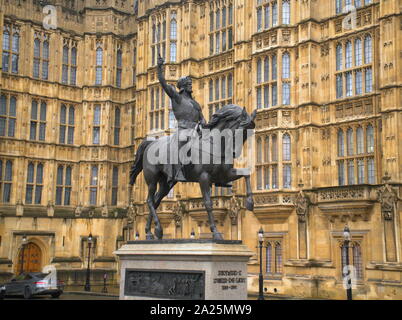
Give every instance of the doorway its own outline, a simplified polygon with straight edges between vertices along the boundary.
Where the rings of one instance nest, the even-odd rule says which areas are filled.
[[[16,264],[15,274],[19,274],[22,272],[41,272],[42,268],[42,253],[40,247],[34,243],[30,242],[30,243],[25,244],[23,248],[20,248],[18,256],[17,265]]]

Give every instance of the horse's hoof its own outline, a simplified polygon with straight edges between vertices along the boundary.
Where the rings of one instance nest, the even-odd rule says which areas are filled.
[[[246,209],[249,211],[253,211],[254,209],[254,202],[252,198],[247,198],[246,201]]]
[[[154,235],[150,232],[149,231],[146,235],[146,240],[154,240]]]
[[[213,232],[213,240],[223,240],[222,234],[216,231],[217,232]]]
[[[162,228],[158,228],[156,227],[154,231],[155,233],[156,238],[158,239],[162,239],[163,237],[163,230]]]

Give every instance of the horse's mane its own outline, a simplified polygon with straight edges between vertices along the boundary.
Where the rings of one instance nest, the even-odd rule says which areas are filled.
[[[208,124],[204,125],[204,128],[212,129],[216,127],[219,123],[224,122],[229,122],[236,121],[241,122],[241,125],[243,125],[250,121],[248,115],[246,120],[242,118],[243,109],[239,106],[234,104],[230,104],[224,106],[220,109],[214,114],[213,114],[212,118]]]

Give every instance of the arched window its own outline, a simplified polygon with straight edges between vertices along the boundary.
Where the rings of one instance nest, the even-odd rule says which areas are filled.
[[[0,199],[3,203],[9,203],[11,198],[11,194],[12,174],[12,161],[9,160],[5,161],[5,169],[3,166],[3,162],[4,161],[0,160],[0,195],[3,195]],[[3,167],[4,169],[4,175],[3,172]]]
[[[370,123],[367,127],[366,132],[366,137],[367,153],[373,153],[374,151],[374,132],[373,127]]]
[[[174,14],[171,19],[170,24],[170,39],[173,40],[177,40],[177,26],[176,15]]]
[[[113,166],[112,177],[112,194],[111,205],[115,206],[116,204],[117,206],[118,192],[118,177],[119,171],[117,166]]]
[[[267,163],[269,162],[269,137],[268,135],[265,139],[264,152],[264,162]]]
[[[342,54],[343,56],[342,49],[342,45],[340,44],[338,44],[336,48],[336,69],[337,71],[342,70]]]
[[[264,167],[264,187],[265,189],[269,189],[270,179],[270,168],[271,167],[268,166]]]
[[[262,30],[262,7],[259,7],[257,10],[257,30],[258,32]]]
[[[262,163],[262,142],[261,138],[258,138],[257,143],[257,163],[260,164]]]
[[[282,84],[282,101],[283,105],[289,105],[290,103],[290,83],[286,83],[288,82]]]
[[[228,98],[231,98],[233,94],[233,78],[232,74],[229,74],[228,79]]]
[[[278,21],[278,13],[277,4],[275,1],[272,5],[272,25],[275,26],[277,25]]]
[[[355,275],[357,280],[362,280],[363,278],[363,269],[362,260],[361,247],[359,243],[355,242],[352,247],[353,257],[353,265],[355,268]]]
[[[96,205],[97,201],[97,196],[98,178],[98,165],[92,165],[91,169],[90,186],[90,205]]]
[[[98,47],[96,51],[96,79],[95,84],[97,85],[101,85],[102,83],[102,74],[103,56],[103,49],[100,47]]]
[[[10,57],[10,35],[8,30],[4,26],[3,37],[3,45],[2,66],[2,70],[3,72],[7,72],[9,71]]]
[[[117,49],[116,62],[116,85],[117,87],[121,87],[122,73],[122,52],[120,48],[118,51]]]
[[[225,6],[222,10],[222,28],[226,27],[226,19],[227,17],[226,12],[226,8]]]
[[[94,109],[93,128],[93,144],[99,144],[100,142],[100,133],[101,115],[101,106],[99,105],[95,105]]]
[[[40,40],[36,38],[34,41],[34,52],[33,71],[33,77],[38,78],[39,78],[39,74],[40,58]]]
[[[221,95],[222,97],[220,98],[225,99],[226,97],[226,78],[224,75],[221,79]]]
[[[272,273],[272,262],[271,264],[272,258],[272,247],[271,243],[267,243],[266,250],[266,272],[268,273]]]
[[[68,124],[67,143],[70,144],[74,144],[74,138],[75,112],[75,108],[72,106],[69,107]]]
[[[71,55],[70,72],[70,83],[71,85],[75,85],[76,83],[76,79],[77,61],[77,50],[74,46],[71,50]]]
[[[220,11],[221,10],[217,9],[216,14],[216,29],[220,29]]]
[[[372,39],[370,35],[368,35],[365,37],[364,44],[364,50],[365,60],[365,64],[368,64],[372,62]]]
[[[212,32],[214,29],[214,12],[212,11],[210,11],[210,31]]]
[[[347,68],[351,68],[352,66],[352,46],[351,41],[349,41],[346,43],[346,47],[345,66]]]
[[[275,273],[282,273],[282,248],[280,243],[278,241],[275,245]]]
[[[257,109],[261,109],[262,107],[262,87],[258,87],[257,90],[256,95],[257,105]]]
[[[354,160],[348,160],[347,162],[348,180],[348,184],[351,185],[355,184],[355,180],[354,165]]]
[[[14,137],[15,133],[16,115],[16,98],[12,95],[9,100],[8,100],[6,95],[2,94],[0,98],[0,136],[5,136]]]
[[[287,52],[283,54],[282,59],[282,78],[289,78],[290,76],[290,56]]]
[[[291,159],[291,140],[290,135],[286,133],[286,134],[283,135],[283,160],[286,161],[290,161]]]
[[[278,161],[278,152],[277,137],[278,136],[274,135],[272,137],[272,143],[271,141],[272,146],[271,155],[271,161],[275,162]]]
[[[257,63],[257,82],[259,85],[262,81],[262,62],[260,58],[258,58]]]
[[[60,126],[59,139],[59,143],[60,143],[64,144],[65,142],[66,131],[67,117],[67,109],[65,105],[64,104],[61,106],[60,113]]]
[[[364,142],[363,131],[362,127],[358,127],[356,132],[357,138],[357,154],[361,154],[364,153]]]
[[[177,58],[177,49],[176,42],[171,42],[170,45],[170,61],[172,62],[176,62]]]
[[[277,78],[277,57],[278,56],[274,55],[272,57],[272,80],[276,80]]]
[[[63,62],[62,69],[62,83],[67,84],[68,82],[68,75],[69,55],[69,48],[67,45],[63,47],[63,51],[62,64]]]
[[[282,59],[282,78],[289,78],[290,76],[290,56],[288,52],[287,52],[283,54]]]
[[[257,190],[261,190],[262,188],[262,167],[260,166],[258,166],[256,170],[256,176],[257,182],[256,180],[257,184]]]
[[[219,100],[220,98],[220,89],[219,80],[220,82],[219,78],[216,78],[215,81],[215,100]]]
[[[340,128],[338,131],[338,157],[343,157],[344,155],[344,134],[342,130]]]
[[[49,57],[49,43],[48,41],[44,41],[43,44],[42,64],[42,79],[48,80],[48,75]]]
[[[354,154],[354,146],[353,129],[351,128],[350,127],[347,131],[347,146],[348,154],[349,156]]]
[[[269,80],[269,57],[267,57],[269,56],[265,57],[264,62],[264,82],[270,81]]]
[[[269,28],[270,24],[270,6],[268,5],[267,4],[264,8],[264,28],[267,29]]]
[[[120,108],[118,107],[115,108],[114,123],[114,145],[119,145],[120,131]]]
[[[209,102],[212,102],[214,100],[213,97],[213,81],[212,78],[209,82]]]
[[[360,37],[355,40],[355,64],[356,66],[360,66],[362,63],[362,45]]]
[[[286,25],[289,24],[290,24],[290,0],[283,0],[282,5],[282,23]]]
[[[342,0],[335,0],[336,12],[336,14],[342,13]]]

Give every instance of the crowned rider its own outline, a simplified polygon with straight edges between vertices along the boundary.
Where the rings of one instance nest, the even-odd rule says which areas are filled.
[[[163,68],[164,61],[160,54],[158,57],[158,78],[161,85],[166,93],[170,98],[172,103],[172,109],[175,117],[178,123],[178,130],[177,134],[179,134],[185,130],[198,130],[200,126],[205,125],[206,122],[199,104],[192,98],[192,81],[190,77],[182,77],[178,80],[177,85],[179,92],[177,92],[175,88],[167,83],[163,75]],[[168,182],[173,180],[178,181],[186,181],[185,175],[183,171],[183,165],[179,164],[177,165],[167,166],[168,171]],[[189,141],[180,139],[178,141],[178,145],[171,144],[170,147],[177,147],[177,154],[181,147]]]

